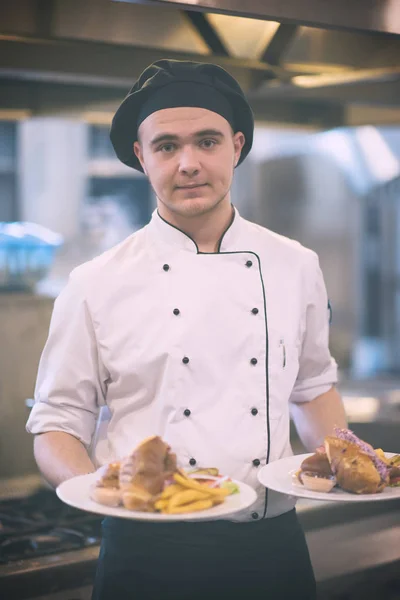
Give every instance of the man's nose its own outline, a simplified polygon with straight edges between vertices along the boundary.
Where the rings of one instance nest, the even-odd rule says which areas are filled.
[[[180,156],[179,169],[180,173],[184,174],[190,177],[192,177],[198,174],[200,170],[200,166],[197,154],[194,148],[188,146],[188,147],[183,148]]]

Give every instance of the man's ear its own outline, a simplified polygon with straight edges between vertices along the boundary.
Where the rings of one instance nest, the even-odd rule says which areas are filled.
[[[233,139],[235,156],[234,165],[236,167],[239,161],[242,149],[245,143],[245,137],[243,133],[239,131],[234,134]]]
[[[144,164],[143,157],[142,149],[139,141],[135,141],[133,145],[133,150],[140,163],[145,174],[147,175],[147,172]]]

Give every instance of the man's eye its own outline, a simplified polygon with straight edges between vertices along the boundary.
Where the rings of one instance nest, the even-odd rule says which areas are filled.
[[[207,140],[203,140],[200,145],[205,148],[207,149],[211,149],[212,148],[216,145],[216,141],[212,139],[205,139]]]
[[[170,153],[174,150],[175,146],[172,144],[165,144],[159,147],[159,151],[166,153]]]

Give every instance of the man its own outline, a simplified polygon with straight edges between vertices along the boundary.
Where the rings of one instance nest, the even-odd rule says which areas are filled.
[[[106,518],[93,598],[99,600],[134,598],[228,598],[315,599],[315,582],[303,534],[297,521],[293,499],[264,489],[256,477],[261,466],[292,454],[289,438],[289,416],[291,411],[303,442],[312,452],[335,425],[346,426],[342,402],[335,388],[337,366],[329,353],[327,295],[316,255],[299,244],[242,219],[231,203],[230,190],[234,168],[244,160],[252,145],[254,117],[238,83],[222,69],[214,65],[162,60],[146,69],[116,113],[110,133],[117,155],[125,164],[147,173],[158,202],[150,224],[110,251],[76,269],[55,304],[48,340],[40,364],[35,403],[27,427],[35,436],[35,455],[42,473],[54,486],[73,476],[93,471],[95,466],[125,456],[146,436],[160,434],[177,454],[181,466],[218,467],[220,471],[252,485],[259,494],[255,505],[231,519],[204,523],[146,523]],[[100,407],[107,406],[112,415],[105,431],[94,431]]]

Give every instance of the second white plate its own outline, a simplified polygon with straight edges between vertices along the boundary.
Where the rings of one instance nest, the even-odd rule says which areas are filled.
[[[314,500],[323,500],[343,502],[366,502],[391,500],[396,498],[400,498],[400,487],[386,487],[381,493],[373,494],[353,494],[336,487],[330,493],[315,492],[304,487],[297,479],[295,475],[304,459],[313,453],[292,456],[281,459],[264,466],[258,473],[258,479],[265,487],[284,494],[301,498],[306,498]],[[385,455],[389,458],[395,455],[385,451]]]

